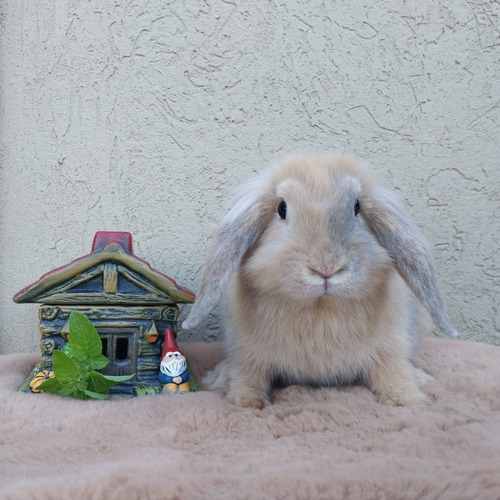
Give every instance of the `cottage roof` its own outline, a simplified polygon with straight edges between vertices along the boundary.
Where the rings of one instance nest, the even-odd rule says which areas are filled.
[[[42,276],[39,280],[19,291],[13,298],[16,303],[38,302],[48,304],[128,304],[143,305],[154,304],[193,303],[195,298],[194,293],[185,288],[178,286],[176,282],[167,276],[155,270],[145,261],[135,256],[132,251],[132,235],[126,232],[106,232],[102,231],[95,234],[91,253],[79,258],[64,266],[55,269]]]

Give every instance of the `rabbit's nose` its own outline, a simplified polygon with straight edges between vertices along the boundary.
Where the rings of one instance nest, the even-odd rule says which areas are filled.
[[[325,280],[329,279],[336,274],[339,274],[347,268],[347,260],[340,260],[335,265],[325,266],[326,267],[314,266],[308,265],[307,267],[311,274],[316,275],[320,277]]]
[[[307,268],[312,275],[315,275],[320,277],[323,279],[327,280],[331,275],[329,274],[325,274],[325,272],[321,271],[310,266],[307,266]]]

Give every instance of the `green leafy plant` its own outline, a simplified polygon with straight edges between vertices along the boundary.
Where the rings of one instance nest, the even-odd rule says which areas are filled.
[[[109,389],[122,381],[130,380],[134,375],[118,376],[105,375],[96,371],[105,368],[110,362],[108,358],[102,354],[102,342],[93,324],[82,314],[76,311],[72,311],[69,320],[69,331],[68,342],[61,351],[55,350],[52,355],[54,377],[47,380],[37,387],[43,392],[54,393],[79,399],[109,399]]]

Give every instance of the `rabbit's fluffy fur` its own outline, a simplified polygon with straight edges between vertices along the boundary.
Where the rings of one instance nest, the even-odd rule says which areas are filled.
[[[307,155],[288,159],[264,171],[240,189],[232,209],[223,220],[207,257],[203,273],[200,292],[184,327],[189,328],[202,321],[218,301],[222,290],[227,287],[222,308],[226,340],[226,357],[204,381],[209,388],[227,390],[229,400],[241,406],[261,408],[268,402],[271,385],[278,380],[291,383],[322,385],[344,384],[362,380],[382,401],[397,405],[419,404],[428,400],[419,387],[427,377],[412,365],[411,360],[420,338],[431,326],[431,317],[440,328],[452,335],[456,335],[445,314],[428,246],[402,205],[392,193],[378,186],[369,168],[357,160],[335,155]]]

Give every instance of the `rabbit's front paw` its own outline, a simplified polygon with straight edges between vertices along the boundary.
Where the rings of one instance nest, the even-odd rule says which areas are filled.
[[[230,392],[227,397],[228,401],[235,405],[247,408],[258,409],[262,409],[266,407],[270,403],[268,399],[259,391],[252,389],[247,389],[245,390],[241,390],[237,392]]]
[[[435,379],[434,378],[434,377],[423,370],[419,368],[415,367],[413,367],[413,375],[416,382],[419,387]]]
[[[398,406],[402,407],[407,406],[423,406],[432,403],[432,399],[421,391],[416,388],[413,390],[390,391],[384,394],[380,394],[378,399],[381,403],[393,406]]]

